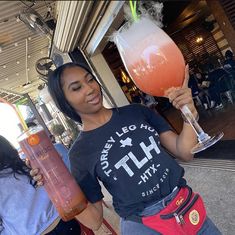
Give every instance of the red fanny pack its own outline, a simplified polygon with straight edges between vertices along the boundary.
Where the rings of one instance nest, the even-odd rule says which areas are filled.
[[[138,220],[136,216],[130,217],[130,221],[131,220],[142,223],[146,226],[156,231],[165,235],[170,235],[174,234],[181,235],[196,235],[201,228],[206,218],[206,212],[204,204],[202,199],[200,195],[196,193],[194,193],[190,187],[187,186],[180,189],[176,196],[165,208],[155,215],[143,217],[139,217]]]

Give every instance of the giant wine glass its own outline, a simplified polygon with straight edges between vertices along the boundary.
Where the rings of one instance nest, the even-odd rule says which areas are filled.
[[[183,83],[184,78],[185,64],[183,56],[179,49],[170,37],[152,21],[144,16],[139,19],[131,23],[129,22],[122,26],[114,36],[114,40],[124,64],[131,77],[138,88],[148,94],[155,96],[167,97],[166,93],[167,89],[181,87]],[[192,148],[191,153],[197,153],[209,147],[214,144],[223,137],[223,132],[219,133],[211,137],[206,133],[203,130],[195,119],[188,107],[186,105],[181,108],[181,111],[193,128],[198,137],[198,144]]]

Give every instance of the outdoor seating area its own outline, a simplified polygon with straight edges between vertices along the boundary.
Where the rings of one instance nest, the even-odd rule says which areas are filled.
[[[216,68],[211,63],[209,66],[209,70],[205,70],[204,73],[198,71],[196,72],[191,72],[189,83],[189,87],[192,89],[192,93],[195,100],[195,104],[204,108],[205,110],[213,108],[217,108],[217,109],[221,108],[228,103],[234,103],[235,83],[235,67],[230,69],[229,71],[225,69],[226,65],[226,59],[225,64],[222,66]],[[233,59],[231,60],[235,63]],[[233,58],[233,54],[232,57]]]

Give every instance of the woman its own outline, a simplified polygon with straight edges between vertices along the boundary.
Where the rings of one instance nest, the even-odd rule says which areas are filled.
[[[36,188],[35,183],[30,176],[29,169],[19,157],[18,152],[4,137],[0,136],[0,235],[40,235],[45,234],[54,235],[58,234],[75,235],[80,234],[80,227],[77,221],[73,220],[65,223],[59,217],[58,213],[48,197],[43,187]],[[63,158],[68,158],[64,151]]]
[[[226,71],[227,69],[229,73],[229,71],[234,71],[235,69],[235,63],[233,54],[231,50],[227,50],[225,53],[225,59],[224,64],[223,66]]]
[[[76,217],[83,223],[93,229],[98,229],[102,222],[102,200],[103,196],[98,179],[102,182],[113,197],[113,204],[116,211],[121,216],[121,230],[123,235],[154,234],[160,234],[161,228],[153,228],[157,223],[152,226],[147,224],[143,217],[157,216],[170,206],[175,199],[186,189],[186,182],[183,177],[184,170],[168,153],[173,154],[176,158],[186,161],[192,160],[193,156],[190,152],[191,148],[198,142],[196,136],[190,125],[186,121],[179,136],[173,132],[169,126],[159,115],[142,105],[136,104],[114,109],[106,109],[102,104],[102,95],[101,88],[92,73],[85,65],[69,63],[63,65],[55,70],[48,82],[49,91],[54,101],[60,110],[75,121],[82,123],[83,129],[69,152],[72,173],[84,192],[89,202],[87,208]],[[193,103],[190,89],[187,88],[188,74],[186,70],[185,81],[183,87],[170,92],[169,99],[177,109],[187,104],[196,119],[198,115]],[[221,234],[209,219],[205,219],[200,227],[199,234]],[[187,190],[187,199],[191,193]],[[180,204],[185,205],[182,198]],[[200,222],[197,216],[196,223]],[[167,229],[169,224],[162,229]],[[135,218],[141,218],[138,222]]]

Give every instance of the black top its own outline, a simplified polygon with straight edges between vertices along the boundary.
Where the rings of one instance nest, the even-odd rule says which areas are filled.
[[[190,75],[189,81],[188,83],[188,87],[191,88],[192,94],[193,97],[199,94],[200,92],[198,85],[198,83],[194,75]]]
[[[230,68],[235,70],[235,61],[232,59],[226,59],[224,63],[224,68],[227,69],[225,68]]]
[[[207,80],[211,82],[210,86],[212,86],[216,83],[221,81],[220,80],[223,78],[226,78],[228,74],[226,72],[224,69],[219,68],[214,70],[208,74],[208,78]]]
[[[103,182],[104,185],[113,197],[113,204],[116,211],[122,218],[140,212],[147,206],[159,200],[167,195],[177,186],[187,184],[183,178],[184,173],[184,169],[161,147],[158,134],[170,130],[169,126],[161,116],[143,105],[135,104],[112,110],[113,113],[110,121],[97,129],[90,131],[82,132],[75,142],[70,151],[71,171],[90,202],[94,203],[102,199],[103,197],[98,179]]]

